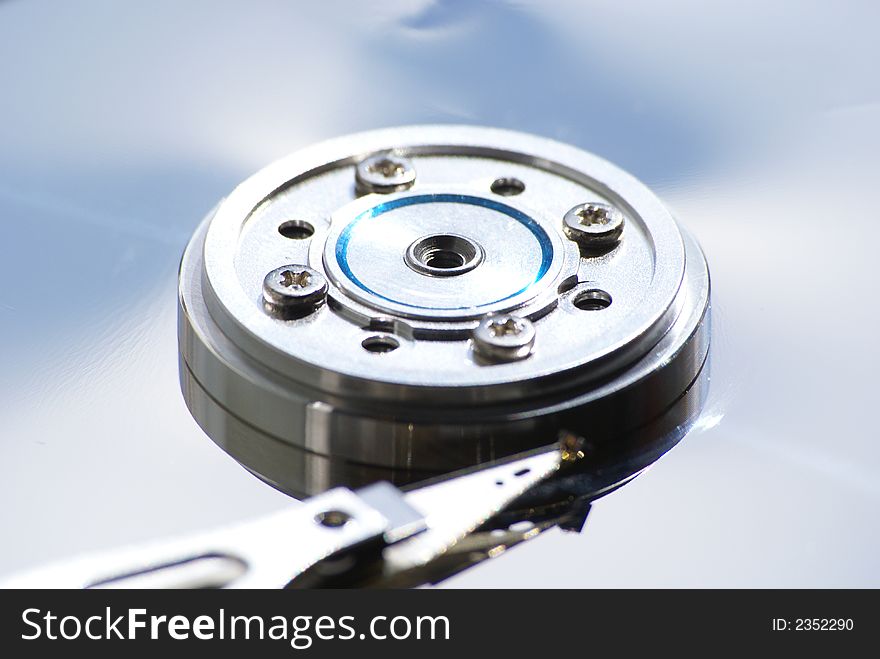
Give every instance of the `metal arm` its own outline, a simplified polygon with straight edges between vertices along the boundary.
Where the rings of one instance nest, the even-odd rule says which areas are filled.
[[[165,542],[88,555],[16,575],[1,583],[1,587],[90,588],[283,588],[330,557],[341,557],[351,562],[361,560],[359,554],[372,556],[379,566],[369,585],[417,585],[438,572],[429,568],[471,532],[526,491],[555,472],[570,453],[564,446],[555,445],[533,454],[487,468],[452,475],[405,493],[387,483],[380,483],[355,491],[340,487],[311,498],[292,508],[251,522]]]

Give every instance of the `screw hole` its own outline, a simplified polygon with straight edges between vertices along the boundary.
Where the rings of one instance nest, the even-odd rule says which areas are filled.
[[[502,486],[504,485],[504,481],[502,480],[497,480],[495,484],[497,485],[495,486]]]
[[[314,227],[311,223],[301,220],[291,220],[282,223],[278,228],[279,233],[286,238],[300,240],[311,237],[315,231]]]
[[[463,266],[465,262],[464,258],[461,254],[448,250],[438,249],[424,256],[424,263],[427,267],[445,269],[457,268]]]
[[[451,234],[438,234],[425,237],[413,243],[408,249],[404,257],[405,263],[417,272],[430,276],[453,276],[462,274],[473,269],[481,262],[483,255],[481,248],[474,242],[462,236]]]
[[[608,293],[602,290],[596,289],[590,289],[577,294],[574,298],[572,302],[577,309],[585,311],[591,311],[602,310],[610,306],[612,299]]]
[[[525,185],[520,179],[509,177],[502,178],[498,178],[491,184],[490,189],[493,193],[503,196],[513,196],[521,194],[525,189]]]
[[[398,340],[390,336],[375,335],[364,339],[361,344],[363,348],[369,352],[376,354],[381,354],[390,352],[397,349],[400,344]]]
[[[315,521],[323,526],[330,528],[339,528],[345,525],[349,521],[351,520],[351,515],[343,511],[337,510],[330,510],[316,515]]]

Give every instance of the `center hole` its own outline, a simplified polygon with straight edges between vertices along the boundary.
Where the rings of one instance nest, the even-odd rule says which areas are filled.
[[[411,244],[405,255],[405,261],[410,267],[418,272],[431,276],[452,276],[462,274],[471,270],[479,264],[483,257],[483,250],[474,242],[465,237],[453,234],[438,234],[424,237]]]
[[[423,259],[426,266],[434,268],[448,269],[461,267],[465,262],[464,256],[456,252],[449,250],[442,250],[438,249],[430,252],[424,255]]]

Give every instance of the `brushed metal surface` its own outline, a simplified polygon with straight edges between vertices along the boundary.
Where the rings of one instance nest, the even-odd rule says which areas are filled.
[[[582,147],[622,166],[652,187],[699,240],[712,263],[714,334],[711,395],[697,428],[651,470],[595,504],[584,535],[551,532],[449,582],[449,586],[880,586],[880,531],[876,405],[877,347],[876,246],[880,241],[876,173],[880,167],[880,79],[876,76],[878,7],[852,1],[806,8],[800,3],[729,2],[702,8],[684,2],[591,6],[580,3],[390,3],[375,11],[354,2],[149,3],[0,2],[0,255],[0,426],[4,535],[0,564],[5,573],[68,555],[248,519],[288,506],[290,498],[261,483],[216,447],[193,421],[179,393],[175,293],[180,254],[198,222],[220,198],[257,168],[315,141],[380,126],[420,123],[477,123],[536,133]],[[34,277],[35,262],[52,265]]]

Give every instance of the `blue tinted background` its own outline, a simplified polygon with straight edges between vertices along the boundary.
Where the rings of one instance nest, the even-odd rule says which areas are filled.
[[[234,184],[268,162],[316,140],[358,130],[408,123],[445,122],[487,124],[533,132],[574,143],[620,164],[655,188],[702,243],[713,271],[715,330],[712,396],[698,429],[646,474],[596,505],[584,535],[550,533],[448,583],[461,586],[880,586],[880,502],[878,429],[877,269],[880,100],[878,4],[867,2],[480,2],[154,2],[9,0],[0,3],[0,420],[0,521],[7,541],[0,545],[0,567],[4,572],[68,554],[237,520],[287,505],[287,499],[250,476],[204,437],[185,409],[177,384],[175,285],[179,256],[197,222]]]

